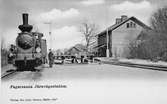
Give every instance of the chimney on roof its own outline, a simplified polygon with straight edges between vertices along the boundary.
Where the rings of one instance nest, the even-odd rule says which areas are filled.
[[[122,22],[121,18],[116,18],[116,24],[118,24]]]
[[[123,21],[129,18],[128,17],[127,15],[122,15],[121,17],[121,21]]]

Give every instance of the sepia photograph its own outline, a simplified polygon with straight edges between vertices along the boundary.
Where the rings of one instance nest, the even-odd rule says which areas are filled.
[[[167,88],[167,0],[81,0],[0,0],[0,8],[1,58],[1,101],[2,104],[166,104]]]

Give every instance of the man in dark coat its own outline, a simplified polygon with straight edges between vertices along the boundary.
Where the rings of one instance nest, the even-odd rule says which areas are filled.
[[[65,56],[61,56],[62,62],[62,64],[64,64]]]
[[[49,51],[48,57],[49,61],[49,66],[52,67],[54,59],[54,55],[51,50],[50,48]]]
[[[85,62],[84,61],[84,57],[85,56],[81,55],[81,63]]]

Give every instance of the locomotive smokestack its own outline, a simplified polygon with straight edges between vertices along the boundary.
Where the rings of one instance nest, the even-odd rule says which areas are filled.
[[[27,13],[23,13],[22,15],[23,21],[23,25],[28,25],[28,14]]]
[[[18,29],[19,28],[22,32],[30,32],[32,30],[33,26],[28,24],[28,13],[23,13],[22,15],[23,21],[23,25],[19,25]]]

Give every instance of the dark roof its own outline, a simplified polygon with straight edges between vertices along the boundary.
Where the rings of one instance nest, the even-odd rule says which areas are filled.
[[[73,47],[71,48],[67,51],[71,51],[73,49],[78,50],[76,51],[81,52],[81,50],[77,49],[79,48]]]
[[[86,49],[86,47],[85,46],[81,44],[78,44],[74,46],[69,49],[68,51],[72,51],[70,50],[74,49],[79,52],[85,51]]]
[[[107,46],[105,42],[104,44],[98,45],[93,48],[96,49],[103,47],[106,47]]]
[[[139,25],[146,29],[152,29],[150,27],[146,25],[142,22],[136,18],[132,16],[133,17],[128,18],[125,20],[117,24],[111,25],[113,26],[108,27],[108,32],[112,31],[118,27],[122,25],[128,21],[131,20],[138,24]],[[101,35],[105,33],[107,30],[106,28],[104,31],[103,31],[96,35]]]

